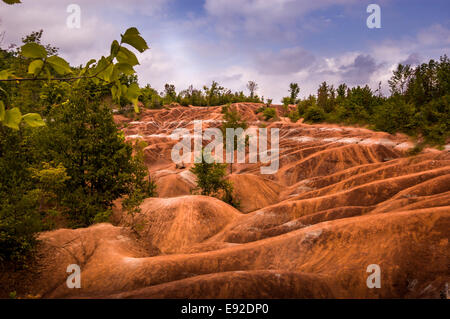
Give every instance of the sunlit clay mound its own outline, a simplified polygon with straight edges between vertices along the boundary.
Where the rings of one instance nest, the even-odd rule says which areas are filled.
[[[170,152],[177,141],[170,139],[170,133],[177,128],[193,129],[195,120],[203,120],[203,128],[220,127],[223,115],[220,107],[177,107],[158,110],[144,110],[139,121],[129,121],[124,130],[127,140],[143,139],[149,143],[144,152],[145,162],[157,187],[158,197],[145,199],[137,213],[131,215],[117,206],[113,225],[106,223],[76,230],[62,229],[40,234],[37,266],[38,274],[30,286],[32,295],[47,298],[349,298],[439,298],[450,280],[450,151],[428,149],[416,155],[407,155],[414,143],[405,136],[376,132],[363,128],[293,123],[284,118],[263,124],[268,128],[279,128],[279,168],[274,174],[261,174],[261,163],[235,163],[227,168],[227,179],[233,183],[233,193],[239,204],[234,208],[218,198],[196,195],[197,179],[191,171],[192,164],[177,165],[171,161]],[[261,119],[254,112],[262,104],[238,103],[236,107],[251,127],[259,127]],[[81,270],[81,289],[69,289],[66,284],[67,265],[78,264]],[[370,265],[379,265],[381,288],[369,288],[368,281]],[[117,116],[116,121],[123,123],[126,119]]]

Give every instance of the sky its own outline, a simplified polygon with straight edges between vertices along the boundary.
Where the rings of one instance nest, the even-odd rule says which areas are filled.
[[[0,46],[5,49],[11,43],[20,45],[22,37],[36,30],[44,29],[43,43],[59,47],[61,56],[75,66],[109,53],[110,43],[129,27],[137,27],[151,49],[137,56],[141,64],[136,68],[141,86],[148,84],[162,92],[165,83],[174,84],[178,92],[192,84],[199,89],[215,80],[232,91],[246,91],[246,83],[251,80],[258,84],[258,94],[277,102],[288,94],[289,82],[299,83],[301,97],[316,93],[318,85],[324,81],[335,86],[345,82],[350,86],[368,84],[374,91],[381,80],[384,94],[389,93],[387,81],[398,63],[418,64],[450,53],[450,1],[446,0],[312,0],[68,0],[22,0],[22,4],[9,6],[0,1]],[[368,28],[366,21],[370,14],[366,9],[371,2],[381,7],[381,28]],[[67,7],[71,4],[80,5],[81,28],[69,28]]]

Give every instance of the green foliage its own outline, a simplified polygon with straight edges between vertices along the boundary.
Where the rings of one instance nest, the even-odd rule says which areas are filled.
[[[49,46],[45,47],[39,43],[42,31],[33,33],[24,39],[18,57],[20,67],[13,71],[6,69],[0,71],[0,81],[14,81],[18,83],[25,81],[39,81],[43,80],[56,81],[74,81],[76,86],[80,85],[80,81],[91,79],[96,86],[102,81],[106,84],[111,84],[110,88],[113,99],[119,102],[122,97],[133,103],[135,111],[138,114],[138,99],[140,95],[140,87],[134,82],[129,85],[125,85],[122,80],[124,76],[131,76],[135,74],[133,67],[138,64],[136,56],[129,50],[122,45],[126,44],[130,45],[141,53],[148,49],[148,45],[140,35],[136,28],[129,28],[121,37],[121,43],[115,40],[111,45],[111,54],[107,57],[102,56],[97,62],[93,58],[82,68],[75,70],[62,58],[56,55],[57,49]],[[36,113],[22,115],[18,107],[9,107],[4,116],[0,117],[0,122],[4,125],[13,129],[19,129],[19,125],[22,120],[31,127],[45,126],[40,114]],[[8,92],[0,87],[3,98],[10,99]],[[1,106],[3,110],[8,106],[0,95]],[[59,77],[69,75],[73,76],[64,78]],[[26,59],[24,64],[20,58]],[[15,61],[12,66],[18,66]],[[24,76],[31,74],[31,78]],[[41,73],[46,76],[40,78]]]
[[[142,53],[148,49],[150,49],[149,48],[145,40],[141,37],[139,32],[136,28],[132,27],[127,30],[126,31],[124,35],[121,35],[122,39],[121,43],[125,43],[130,45],[140,52],[141,53]],[[121,49],[117,49],[117,51],[115,52],[117,52]]]
[[[391,133],[402,132],[409,133],[413,133],[415,127],[416,127],[414,119],[415,113],[415,109],[414,105],[405,102],[405,100],[399,96],[395,96],[395,97],[378,106],[377,106],[374,117],[375,127],[376,129],[384,131]]]
[[[239,113],[236,108],[229,104],[222,107],[222,113],[224,114],[221,129],[223,137],[223,142],[226,146],[227,134],[227,128],[239,129],[240,128],[245,131],[248,127],[248,123],[242,119]],[[248,139],[245,140],[243,145],[238,143],[238,137],[235,135],[233,143],[233,149],[236,149],[236,147],[241,148],[248,144]],[[231,166],[231,172],[232,170],[232,163]]]
[[[184,106],[192,105],[199,106],[216,106],[234,103],[245,102],[262,103],[262,101],[258,95],[254,94],[255,88],[251,87],[254,91],[252,96],[252,91],[250,91],[250,96],[246,96],[242,91],[232,93],[232,91],[221,86],[215,81],[213,81],[210,87],[204,85],[203,90],[195,89],[191,84],[187,89],[183,90],[177,95],[173,94],[168,95],[166,90],[163,97],[164,101],[164,104],[170,104],[172,101]],[[256,82],[255,84],[257,88]]]
[[[304,119],[307,123],[308,122],[316,123],[324,121],[326,118],[325,111],[324,113],[323,109],[317,106],[310,106],[306,111],[304,115]]]
[[[210,160],[206,161],[204,157],[209,155],[202,152],[202,158],[200,163],[197,163],[189,170],[197,176],[197,188],[194,190],[197,191],[202,195],[215,197],[221,199],[225,202],[235,207],[239,207],[239,203],[232,197],[233,187],[232,182],[225,179],[226,176],[227,164],[216,163]]]
[[[320,86],[318,90],[317,97],[317,106],[321,108],[324,112],[329,113],[333,111],[335,106],[335,91],[333,87],[334,86],[328,86],[326,82],[323,82]]]
[[[265,108],[270,108],[272,104],[273,99],[268,99],[266,104],[262,106],[255,110],[255,114],[258,114],[263,112],[267,109]]]
[[[339,85],[336,91],[324,81],[318,89],[317,97],[311,96],[300,101],[297,106],[298,114],[304,117],[305,121],[316,122],[326,121],[340,123],[369,125],[374,128],[392,133],[401,132],[414,136],[423,138],[429,145],[444,145],[449,137],[450,117],[450,62],[447,56],[442,56],[439,61],[431,60],[414,68],[407,65],[399,65],[393,73],[389,83],[392,95],[388,97],[382,97],[380,84],[375,94],[367,85],[363,87],[359,86],[351,88],[344,84]]]
[[[424,145],[423,143],[419,143],[417,144],[407,152],[409,156],[413,156],[417,155],[422,152],[423,148],[424,150]]]
[[[290,87],[289,92],[290,90],[289,104],[294,104],[298,103],[298,102],[297,98],[300,92],[300,89],[298,84],[296,83],[290,83]]]
[[[22,2],[19,0],[3,0],[4,3],[5,1],[5,3],[10,5],[20,3]]]
[[[297,105],[297,110],[300,117],[304,116],[305,113],[308,108],[312,106],[316,106],[316,98],[314,95],[310,95],[309,97],[303,100],[300,100]]]
[[[228,104],[224,106],[223,105],[222,110],[223,115],[224,113],[222,126],[221,128],[225,138],[227,128],[232,128],[234,129],[241,128],[245,131],[248,127],[248,125],[246,121],[242,119],[240,114],[235,107],[233,107],[229,104]]]
[[[52,161],[52,163],[43,162],[40,167],[30,167],[31,175],[31,179],[33,180],[35,189],[30,192],[33,193],[39,198],[39,206],[38,210],[41,217],[42,226],[44,230],[49,230],[56,227],[56,221],[60,216],[60,205],[59,205],[65,189],[65,182],[70,178],[66,172],[66,168],[61,164],[55,165]]]
[[[263,114],[265,120],[267,121],[271,119],[276,119],[277,117],[276,109],[272,107],[267,107],[269,108],[264,109]]]
[[[289,112],[288,117],[291,121],[291,122],[295,123],[300,119],[300,115],[299,114],[298,109],[296,109]]]
[[[36,235],[39,231],[52,229],[62,222],[66,225],[66,218],[72,227],[84,226],[108,220],[111,213],[112,201],[124,196],[127,208],[134,209],[145,196],[152,196],[155,192],[155,186],[147,176],[147,169],[143,162],[143,150],[133,152],[132,146],[126,142],[114,123],[110,108],[100,102],[108,95],[121,104],[133,103],[136,113],[140,91],[133,67],[139,63],[133,52],[124,46],[128,45],[141,53],[149,48],[135,27],[130,28],[121,37],[121,41],[112,41],[110,56],[90,60],[83,66],[72,68],[69,63],[59,56],[57,48],[41,44],[42,30],[34,32],[22,39],[23,45],[17,49],[0,50],[0,197],[2,201],[0,208],[0,261],[14,261],[18,265],[25,263],[32,254],[36,243]],[[21,1],[4,1],[10,5]]]
[[[264,111],[266,108],[266,106],[262,106],[260,107],[255,110],[255,114],[258,114],[264,112]]]
[[[255,95],[256,90],[257,92],[258,87],[257,83],[253,81],[248,81],[247,86],[247,88],[250,92],[250,98],[253,99]]]
[[[202,163],[197,163],[189,170],[196,175],[197,179],[197,185],[201,195],[210,196],[217,196],[220,190],[227,188],[229,184],[225,179],[226,174],[227,166],[226,164],[215,163],[208,163],[205,161],[200,162]]]
[[[100,212],[96,213],[92,221],[93,224],[100,223],[109,222],[110,219],[112,214],[112,209],[107,209],[107,210]]]
[[[151,87],[150,85],[146,85],[145,87],[141,89],[141,97],[140,95],[139,100],[142,104],[143,103],[144,107],[152,109],[159,109],[164,105],[163,98],[161,98],[156,90],[152,88]]]
[[[96,99],[89,96],[87,92],[80,90],[74,90],[68,102],[52,109],[48,117],[48,125],[35,134],[40,148],[39,153],[44,161],[51,160],[61,164],[65,167],[70,178],[65,183],[64,193],[60,204],[66,208],[65,212],[74,227],[87,226],[93,223],[96,215],[107,210],[115,199],[134,192],[141,186],[142,168],[137,160],[133,159],[131,145],[125,143],[119,134],[113,120],[110,108],[102,104]]]
[[[139,205],[140,205],[145,198],[153,197],[157,197],[156,185],[148,174],[148,170],[144,162],[144,150],[147,145],[143,140],[138,140],[133,144],[134,154],[133,160],[134,172],[134,183],[130,185],[130,189],[128,193],[122,204],[122,206],[129,214],[133,215],[141,212]]]
[[[42,223],[39,214],[37,210],[39,206],[39,199],[36,193],[32,192],[34,185],[31,175],[30,167],[33,160],[33,153],[32,149],[34,143],[30,140],[25,131],[12,130],[4,126],[0,126],[0,196],[1,200],[0,211],[0,261],[12,261],[18,264],[24,263],[30,255],[36,242],[36,233],[42,229]]]
[[[289,97],[283,97],[282,102],[283,106],[287,108],[289,105],[290,103],[291,105],[291,98]]]

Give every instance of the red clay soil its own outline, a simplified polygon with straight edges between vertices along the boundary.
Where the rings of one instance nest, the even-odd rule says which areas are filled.
[[[222,116],[220,107],[173,107],[169,109],[144,111],[140,121],[129,122],[123,130],[129,139],[141,138],[150,143],[145,152],[146,163],[158,187],[159,198],[146,199],[141,206],[141,212],[133,216],[116,211],[115,224],[100,224],[77,230],[61,229],[41,234],[37,265],[38,277],[34,277],[28,293],[43,298],[361,298],[439,298],[450,280],[450,152],[429,149],[416,156],[407,156],[407,151],[413,145],[406,136],[375,132],[362,128],[291,123],[284,118],[264,125],[280,128],[280,169],[274,175],[261,175],[260,164],[233,164],[233,174],[229,176],[241,205],[236,209],[215,198],[190,194],[197,184],[188,167],[177,168],[170,158],[171,147],[177,142],[168,137],[175,128],[193,128],[193,120],[205,119],[204,127],[219,127]],[[262,105],[241,102],[235,106],[250,125],[256,127],[263,124],[254,111]],[[66,267],[77,263],[81,268],[81,289],[68,289]],[[381,269],[381,288],[367,288],[367,266],[377,264]]]

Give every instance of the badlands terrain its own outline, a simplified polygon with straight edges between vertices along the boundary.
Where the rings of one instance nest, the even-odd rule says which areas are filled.
[[[222,115],[220,107],[176,107],[159,110],[144,110],[138,122],[116,114],[115,119],[122,128],[128,140],[141,139],[146,140],[145,161],[157,185],[158,198],[147,198],[141,206],[142,212],[134,217],[122,212],[118,200],[111,225],[106,223],[76,230],[62,229],[41,234],[36,274],[30,279],[29,292],[32,296],[44,298],[439,298],[445,295],[446,283],[450,282],[450,155],[448,147],[442,151],[429,148],[412,157],[406,152],[414,146],[409,137],[372,131],[364,128],[294,123],[283,117],[273,122],[264,122],[255,114],[258,104],[240,103],[234,106],[252,127],[280,128],[280,168],[274,175],[261,175],[260,164],[233,164],[229,178],[234,184],[234,192],[241,205],[238,210],[215,198],[190,194],[196,185],[195,176],[189,171],[190,163],[181,168],[173,163],[170,156],[172,147],[176,142],[169,137],[175,128],[193,128],[193,121],[201,119],[206,127],[220,127]],[[68,289],[66,267],[77,263],[81,268],[81,289]],[[372,264],[380,265],[381,272],[381,288],[368,289],[366,282],[368,276],[367,267]]]

